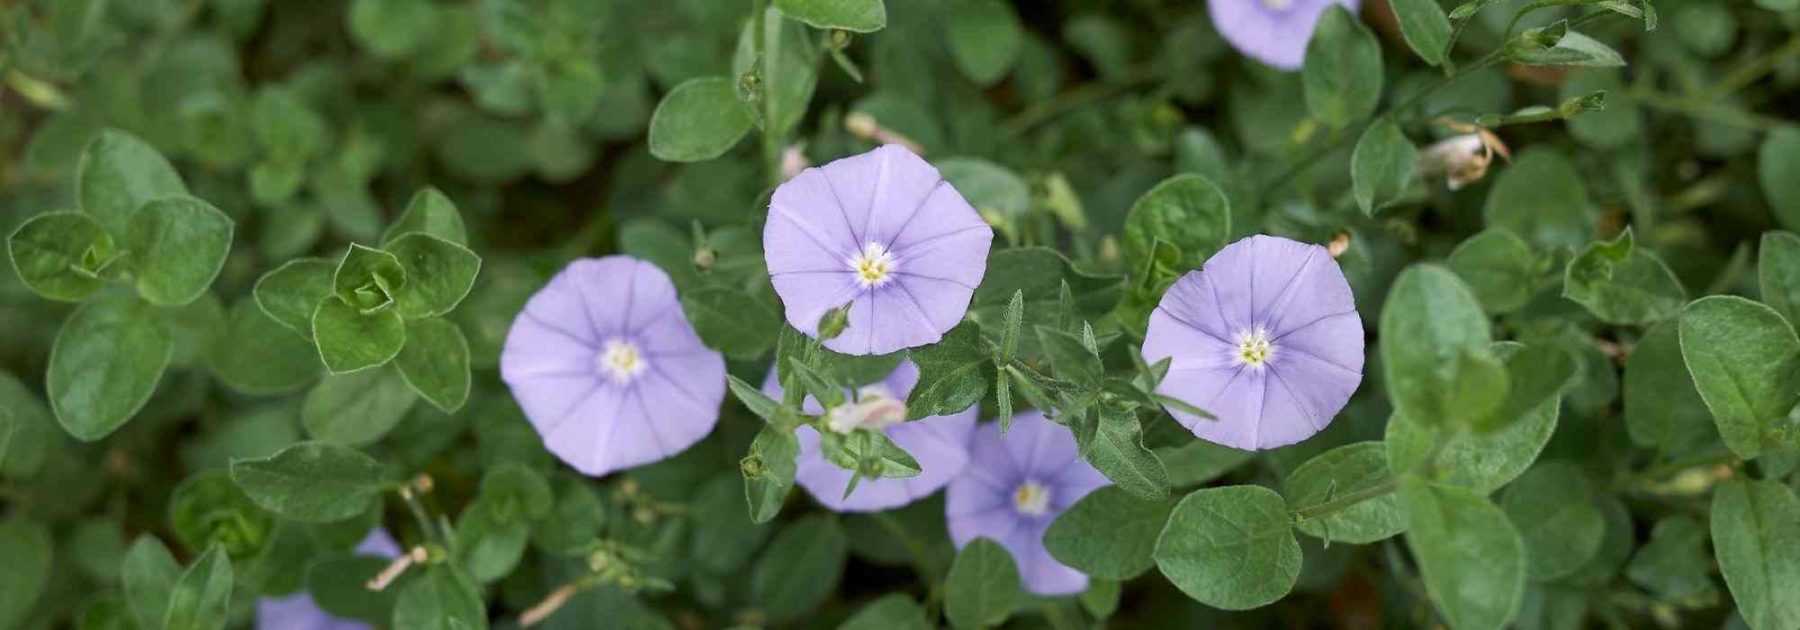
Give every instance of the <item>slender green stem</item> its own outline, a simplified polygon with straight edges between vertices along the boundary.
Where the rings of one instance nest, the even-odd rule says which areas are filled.
[[[398,489],[398,493],[405,503],[418,526],[429,541],[448,548],[448,538],[444,531],[441,531],[428,514],[423,504],[411,487],[404,486]]]
[[[1752,84],[1773,70],[1788,59],[1800,55],[1800,35],[1796,35],[1781,45],[1737,67],[1730,73],[1706,90],[1706,100],[1722,98]]]
[[[1732,126],[1761,131],[1769,131],[1793,123],[1782,119],[1741,110],[1713,101],[1707,97],[1680,97],[1647,90],[1631,90],[1621,95],[1628,100],[1648,108],[1684,114],[1694,117]]]
[[[1056,95],[1050,99],[1030,106],[1002,124],[1003,133],[1009,137],[1017,137],[1070,112],[1116,97],[1142,85],[1155,81],[1158,77],[1154,69],[1146,66],[1131,69],[1117,81],[1089,83]]]
[[[769,53],[767,39],[768,35],[767,0],[752,0],[753,11],[751,21],[753,40],[753,58],[756,59],[758,80],[757,114],[761,120],[763,157],[770,187],[778,185],[782,182],[782,146],[784,139],[777,134],[774,110],[771,105],[779,78],[776,72],[777,66]],[[779,30],[775,36],[780,37]]]
[[[1397,482],[1391,478],[1378,484],[1353,492],[1342,495],[1327,502],[1299,509],[1294,511],[1296,520],[1303,521],[1331,515],[1366,501],[1391,494],[1397,489]]]
[[[1619,483],[1620,487],[1631,487],[1639,484],[1659,481],[1667,477],[1693,468],[1737,462],[1737,456],[1727,449],[1719,448],[1702,451],[1673,459],[1665,463],[1648,468],[1626,477]]]

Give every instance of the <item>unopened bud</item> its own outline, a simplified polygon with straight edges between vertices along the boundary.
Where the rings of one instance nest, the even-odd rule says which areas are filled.
[[[692,262],[696,269],[703,271],[709,271],[716,261],[716,252],[709,246],[702,245],[696,249],[693,255]]]
[[[740,471],[745,478],[750,479],[758,479],[766,474],[766,466],[761,457],[757,455],[749,455],[740,460]]]

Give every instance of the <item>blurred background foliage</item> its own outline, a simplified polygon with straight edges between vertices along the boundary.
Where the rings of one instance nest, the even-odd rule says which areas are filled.
[[[476,377],[470,404],[452,415],[418,403],[368,451],[394,470],[435,479],[427,503],[451,515],[475,499],[484,471],[519,463],[550,480],[557,500],[517,567],[486,578],[494,619],[511,619],[581,568],[550,550],[586,524],[651,553],[645,572],[677,586],[672,593],[634,595],[612,586],[584,591],[548,627],[833,626],[885,592],[936,593],[952,557],[938,497],[888,514],[831,516],[792,506],[780,523],[749,524],[736,466],[759,422],[730,402],[715,434],[680,457],[603,480],[583,479],[553,461],[498,381],[494,366],[507,327],[528,294],[571,257],[624,251],[658,262],[684,291],[714,285],[746,290],[772,304],[757,237],[772,164],[754,134],[717,160],[670,164],[649,153],[646,128],[663,93],[696,76],[736,77],[746,65],[749,3],[720,0],[9,0],[0,51],[0,227],[74,204],[74,174],[83,146],[105,127],[128,130],[170,157],[195,193],[235,219],[237,242],[205,305],[178,317],[188,328],[174,367],[141,414],[106,441],[79,444],[28,404],[0,464],[0,514],[50,532],[48,584],[12,623],[18,628],[117,627],[120,558],[138,533],[158,534],[186,561],[231,529],[243,541],[234,619],[246,623],[249,600],[302,588],[308,550],[345,548],[343,532],[275,523],[220,482],[229,458],[263,456],[302,438],[301,394],[250,395],[219,378],[224,306],[239,303],[262,273],[289,259],[376,240],[416,189],[435,185],[458,204],[485,264],[473,294],[452,316],[470,338]],[[1001,4],[958,0],[889,1],[887,28],[865,36],[825,32],[783,20],[771,32],[792,43],[813,92],[792,118],[791,148],[814,165],[899,137],[916,144],[996,225],[1006,243],[1055,245],[1092,273],[1128,272],[1125,218],[1137,197],[1173,173],[1205,174],[1230,198],[1232,238],[1262,231],[1320,243],[1347,238],[1341,262],[1371,323],[1397,271],[1414,260],[1444,258],[1486,225],[1517,227],[1530,249],[1509,261],[1527,279],[1499,320],[1504,337],[1558,340],[1581,357],[1580,374],[1543,458],[1577,461],[1599,480],[1717,450],[1715,434],[1637,450],[1625,432],[1617,347],[1635,343],[1641,331],[1608,326],[1557,296],[1562,267],[1579,247],[1631,225],[1638,245],[1660,254],[1690,294],[1755,292],[1752,245],[1766,229],[1800,229],[1800,144],[1785,127],[1800,110],[1800,14],[1789,0],[1662,0],[1658,29],[1618,16],[1583,28],[1631,61],[1626,69],[1490,65],[1420,99],[1408,98],[1444,76],[1410,56],[1385,3],[1368,0],[1360,14],[1383,41],[1386,104],[1411,103],[1402,127],[1420,146],[1453,133],[1436,116],[1467,121],[1606,91],[1604,110],[1497,129],[1514,156],[1460,191],[1416,180],[1394,206],[1366,216],[1352,203],[1351,134],[1310,117],[1299,73],[1280,73],[1236,55],[1215,32],[1203,3],[1186,0],[1071,0]],[[1195,603],[1158,578],[1106,584],[1077,599],[1032,601],[1015,627],[1250,627],[1424,627],[1434,618],[1395,541],[1357,547],[1302,537],[1306,563],[1296,593],[1272,607],[1227,614]],[[1659,518],[1693,512],[1704,486],[1656,499],[1606,494],[1606,546],[1572,581],[1531,585],[1519,627],[1719,627],[1732,610],[1704,557],[1685,583],[1623,569],[1646,541],[1682,560],[1693,533]],[[1329,447],[1381,438],[1390,411],[1373,368],[1358,396],[1321,437],[1253,457],[1196,442],[1168,421],[1146,429],[1179,489],[1220,479],[1272,483]],[[0,386],[14,402],[37,398],[52,339],[72,307],[35,298],[11,273],[0,275]],[[1496,47],[1520,0],[1499,0],[1469,22],[1456,54],[1469,58]],[[837,555],[799,568],[769,561],[821,543]],[[378,517],[402,539],[417,539],[396,503]],[[1525,28],[1578,14],[1576,8],[1532,12]],[[1707,475],[1641,481],[1710,485]],[[757,375],[766,365],[738,360],[732,372]]]

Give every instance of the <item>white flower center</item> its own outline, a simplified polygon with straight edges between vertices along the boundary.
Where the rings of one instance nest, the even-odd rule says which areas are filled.
[[[1294,0],[1260,0],[1263,5],[1268,9],[1274,11],[1285,11],[1293,5]]]
[[[1243,331],[1238,334],[1238,346],[1234,358],[1240,365],[1247,365],[1254,368],[1262,368],[1272,357],[1276,348],[1269,338],[1266,329],[1259,327],[1254,329]]]
[[[1043,516],[1048,512],[1051,498],[1051,491],[1047,487],[1035,481],[1028,480],[1020,484],[1012,495],[1016,511],[1021,514],[1031,516]]]
[[[621,384],[629,382],[646,369],[647,363],[636,345],[623,339],[611,339],[606,342],[596,361],[598,370],[616,382]]]
[[[858,255],[848,260],[849,267],[856,273],[858,283],[865,288],[879,287],[890,281],[897,266],[891,253],[879,243],[869,241]]]
[[[860,389],[856,401],[833,408],[827,415],[827,427],[836,433],[845,434],[858,429],[883,430],[887,427],[904,421],[908,411],[903,400],[898,399],[882,384],[871,384]]]

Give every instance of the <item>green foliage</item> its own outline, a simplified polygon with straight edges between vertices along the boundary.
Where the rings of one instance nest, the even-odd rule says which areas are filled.
[[[1416,167],[1417,151],[1397,126],[1390,120],[1383,118],[1368,127],[1356,144],[1352,157],[1351,173],[1354,184],[1354,194],[1357,203],[1364,213],[1372,215],[1376,210],[1393,202],[1402,195],[1413,178]]]
[[[1153,553],[1157,540],[1174,505],[1168,500],[1144,500],[1116,487],[1103,487],[1077,501],[1053,523],[1044,535],[1044,543],[1050,554],[1060,562],[1097,578],[1123,580],[1135,577],[1154,566]]]
[[[982,628],[1000,625],[1014,612],[1020,599],[1020,577],[1015,560],[1006,549],[988,538],[976,538],[968,543],[958,552],[946,578],[945,614],[954,628]]]
[[[1177,503],[1157,541],[1153,555],[1160,571],[1186,594],[1207,605],[1228,610],[1238,610],[1263,606],[1286,595],[1294,586],[1301,569],[1301,551],[1293,533],[1285,501],[1273,491],[1257,486],[1229,486],[1196,490]]]
[[[1580,303],[1602,321],[1618,324],[1645,324],[1673,317],[1686,301],[1686,293],[1673,273],[1656,255],[1634,246],[1632,232],[1628,229],[1613,240],[1591,244],[1569,262],[1564,281],[1564,297]]]
[[[752,127],[752,113],[739,102],[732,81],[722,77],[692,78],[670,91],[658,105],[651,121],[649,141],[652,153],[660,159],[679,162],[703,161],[719,157],[732,148]]]
[[[1315,518],[1306,516],[1309,511],[1325,509],[1334,502],[1392,489],[1394,481],[1389,469],[1386,445],[1380,442],[1360,442],[1335,448],[1310,459],[1290,473],[1285,481],[1283,494],[1292,509],[1302,514],[1294,526],[1301,531],[1327,541],[1364,544],[1386,539],[1404,530],[1405,518],[1397,496],[1388,494],[1351,503],[1347,508],[1329,512]]]
[[[1380,45],[1373,35],[1350,11],[1333,5],[1321,15],[1307,46],[1302,78],[1307,107],[1313,116],[1334,128],[1341,128],[1371,115],[1378,105],[1382,86],[1382,70]]]
[[[1398,494],[1407,516],[1407,543],[1419,564],[1421,575],[1430,597],[1454,629],[1503,628],[1517,615],[1525,583],[1527,561],[1522,540],[1506,513],[1480,495],[1461,488],[1439,484],[1414,477],[1401,477]]]
[[[1711,533],[1720,569],[1746,624],[1756,630],[1786,627],[1800,620],[1800,595],[1781,585],[1791,583],[1800,573],[1800,546],[1794,543],[1800,536],[1800,502],[1791,488],[1772,481],[1733,481],[1720,486],[1714,495],[1711,511]]]
[[[1681,350],[1699,395],[1710,410],[1726,445],[1742,458],[1751,459],[1763,453],[1769,440],[1779,440],[1788,414],[1800,399],[1800,340],[1791,326],[1771,308],[1745,299],[1729,296],[1713,296],[1691,302],[1680,315],[1679,335]]]
[[[353,449],[322,442],[302,442],[265,459],[233,461],[230,475],[256,504],[283,517],[304,522],[322,523],[348,519],[365,512],[371,503],[387,486],[382,469],[376,461]]]

